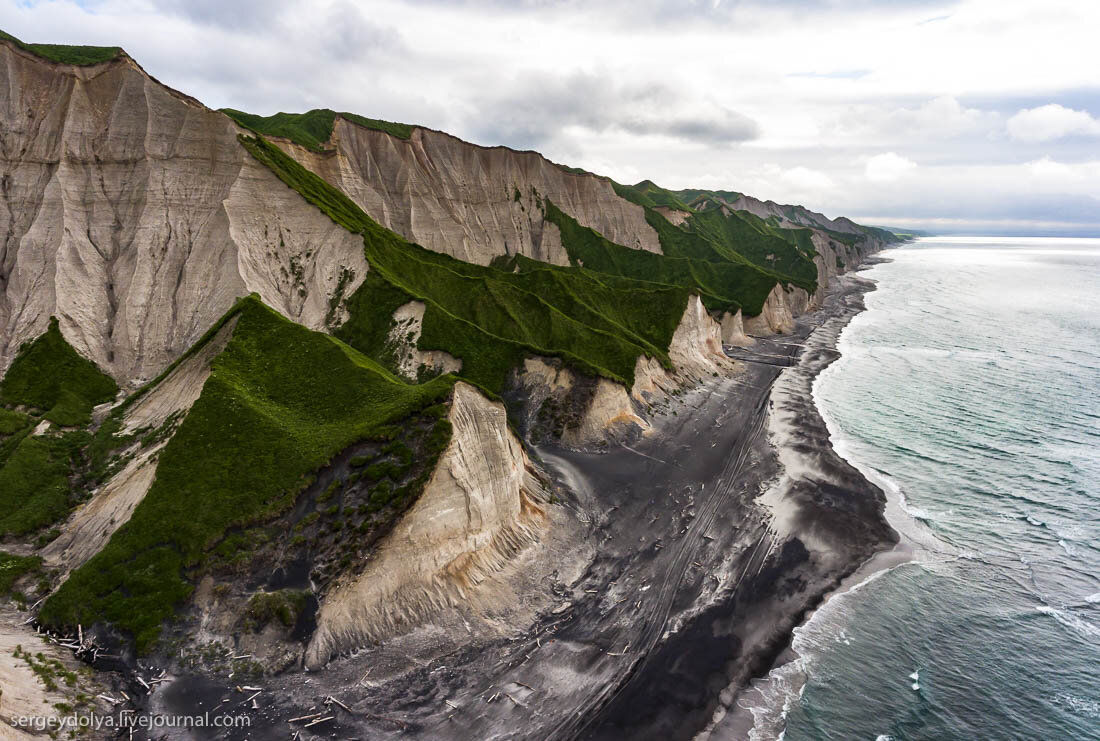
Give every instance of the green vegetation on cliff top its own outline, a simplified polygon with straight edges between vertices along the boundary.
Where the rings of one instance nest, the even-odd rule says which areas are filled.
[[[1,30],[0,39],[8,41],[29,52],[53,62],[82,66],[92,65],[110,61],[122,54],[123,50],[119,47],[106,47],[27,43]]]
[[[355,441],[389,434],[387,426],[437,402],[451,390],[455,377],[443,376],[421,385],[409,385],[396,378],[372,360],[337,339],[290,322],[252,296],[241,300],[229,313],[239,316],[231,341],[212,363],[212,371],[200,396],[160,455],[156,479],[145,498],[99,553],[75,572],[43,606],[39,617],[48,624],[69,626],[107,621],[133,634],[140,652],[149,649],[159,634],[160,626],[193,591],[193,576],[230,527],[246,526],[274,516],[291,506],[311,474]]]
[[[280,112],[267,117],[226,108],[220,110],[242,126],[263,135],[285,138],[314,151],[323,151],[325,143],[330,140],[337,116],[365,128],[384,132],[402,139],[409,139],[415,126],[369,118],[346,112],[338,112],[328,109],[316,109],[300,114]]]

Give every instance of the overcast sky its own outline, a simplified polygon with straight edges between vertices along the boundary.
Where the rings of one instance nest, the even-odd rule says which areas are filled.
[[[156,78],[215,107],[233,107],[264,114],[327,107],[442,129],[477,143],[536,149],[552,159],[632,183],[647,177],[665,187],[727,188],[877,224],[967,233],[1100,234],[1100,3],[1093,0],[891,0],[773,0],[769,2],[714,0],[310,0],[0,0],[0,27],[26,41],[122,46]]]

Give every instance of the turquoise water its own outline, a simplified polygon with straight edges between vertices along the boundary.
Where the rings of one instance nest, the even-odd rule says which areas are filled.
[[[840,339],[843,357],[823,373],[814,389],[839,451],[902,502],[892,517],[916,548],[916,560],[883,573],[826,605],[794,639],[800,660],[777,671],[761,686],[785,717],[784,741],[833,739],[1100,739],[1100,240],[936,238],[882,253],[892,260],[862,273],[879,284]],[[756,735],[767,737],[763,722]]]

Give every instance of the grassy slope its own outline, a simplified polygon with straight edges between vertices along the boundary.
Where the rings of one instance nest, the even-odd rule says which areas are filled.
[[[362,127],[381,131],[403,139],[410,138],[414,126],[368,118],[356,114],[344,112],[338,113],[329,109],[315,109],[303,114],[277,113],[267,117],[227,108],[220,110],[246,128],[267,136],[274,136],[288,139],[315,151],[321,151],[331,136],[336,118],[341,117]]]
[[[43,335],[23,346],[0,383],[0,401],[10,405],[19,404],[45,410],[44,418],[64,426],[82,425],[88,421],[93,405],[112,400],[119,389],[114,381],[91,362],[78,354],[62,335],[56,318],[51,318],[49,327]]]
[[[240,316],[231,341],[212,364],[212,373],[200,396],[160,456],[157,477],[147,496],[99,554],[77,571],[42,607],[40,618],[49,624],[70,625],[105,620],[133,634],[140,650],[148,649],[159,634],[160,625],[193,590],[188,574],[199,568],[230,526],[247,525],[276,514],[291,505],[310,474],[338,452],[358,440],[385,433],[386,426],[432,404],[449,392],[454,380],[449,375],[418,386],[404,384],[368,358],[338,340],[289,322],[255,298],[246,298],[232,310]]]
[[[708,191],[694,190],[675,192],[664,189],[647,180],[632,186],[626,186],[612,182],[616,194],[645,208],[648,222],[658,231],[664,254],[668,256],[713,262],[751,263],[784,283],[793,283],[811,292],[816,289],[816,270],[812,261],[814,254],[808,230],[779,229],[745,212],[722,213],[718,208],[706,209],[706,205],[716,205]],[[654,210],[662,205],[689,213],[686,229],[674,226]],[[757,313],[758,294],[753,290],[766,281],[755,282],[741,286],[745,313],[749,315]],[[719,191],[718,196],[737,197],[735,193]]]
[[[11,596],[13,584],[21,577],[37,570],[42,566],[42,558],[35,556],[19,556],[0,551],[0,597]]]
[[[412,298],[427,304],[419,348],[446,351],[464,360],[462,375],[494,393],[501,390],[511,369],[527,354],[557,356],[582,371],[632,384],[636,358],[645,353],[667,362],[667,348],[688,298],[682,288],[562,267],[528,264],[526,271],[474,265],[414,245],[376,223],[342,193],[262,139],[245,139],[245,146],[283,180],[347,229],[363,234],[370,274],[347,305],[352,316],[337,334],[358,348],[377,357],[381,351],[393,309]]]
[[[708,210],[690,216],[688,223],[691,230],[709,240],[720,251],[736,252],[741,257],[764,269],[779,274],[811,293],[816,290],[817,270],[813,260],[815,254],[809,229],[785,230],[770,227],[748,212],[733,212],[726,216],[719,210]]]
[[[55,438],[40,438],[23,433],[0,470],[0,535],[8,534],[21,535],[33,532],[62,518],[69,511],[69,466],[67,457]]]
[[[593,230],[582,226],[548,202],[546,211],[548,220],[558,225],[562,235],[562,241],[572,260],[592,271],[651,281],[655,283],[679,287],[689,293],[698,293],[709,311],[735,311],[740,308],[749,316],[759,313],[769,292],[783,277],[760,268],[734,252],[724,255],[710,242],[701,236],[674,226],[656,211],[646,208],[646,218],[657,231],[664,255],[628,248],[610,242]]]
[[[75,46],[71,45],[43,44],[28,44],[5,32],[0,31],[0,38],[9,41],[34,54],[50,61],[81,66],[92,65],[109,61],[118,57],[124,51],[119,47]]]

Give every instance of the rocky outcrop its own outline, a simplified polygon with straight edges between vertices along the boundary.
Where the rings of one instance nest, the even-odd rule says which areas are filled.
[[[528,357],[514,375],[513,386],[519,390],[522,402],[525,432],[537,442],[550,435],[566,446],[578,448],[601,444],[611,440],[623,440],[649,429],[650,425],[641,415],[642,409],[630,396],[623,385],[604,378],[590,378],[577,373],[556,358]]]
[[[561,265],[568,262],[557,231],[543,219],[541,199],[545,197],[584,226],[590,227],[617,244],[660,253],[656,232],[648,225],[642,208],[617,196],[608,180],[588,174],[572,174],[534,152],[520,152],[502,147],[481,147],[441,132],[416,127],[408,141],[337,118],[330,144],[335,151],[317,153],[286,141],[278,142],[292,156],[342,190],[380,224],[427,248],[478,264],[487,264],[496,256],[518,254]]]
[[[790,297],[795,291],[805,295],[805,291],[799,288],[785,287],[781,284],[777,283],[767,297],[760,314],[745,319],[743,323],[745,332],[750,335],[790,334],[793,330],[795,313],[792,311]],[[804,303],[800,300],[795,300],[795,304]]]
[[[745,334],[742,313],[743,312],[739,309],[733,313],[727,312],[723,313],[721,321],[721,334],[723,344],[741,347],[749,346],[754,344],[754,340]]]
[[[152,80],[129,56],[86,68],[49,63],[5,41],[0,41],[0,369],[6,369],[21,343],[44,332],[51,315],[56,315],[67,341],[126,386],[152,377],[188,348],[238,297],[254,291],[286,316],[318,329],[338,310],[329,301],[340,285],[348,295],[366,274],[361,240],[340,228],[279,181],[239,145],[237,127],[228,118]]]
[[[426,307],[424,303],[419,301],[412,301],[399,307],[393,314],[393,324],[388,337],[388,350],[392,355],[398,373],[408,380],[415,382],[422,374],[437,375],[443,373],[457,373],[461,371],[462,361],[446,352],[437,350],[424,351],[417,348],[422,329],[423,318]]]
[[[690,296],[684,314],[670,343],[669,356],[674,368],[671,373],[654,358],[639,357],[635,371],[635,382],[630,393],[636,400],[650,402],[682,387],[715,376],[728,376],[736,371],[736,363],[726,356],[722,348],[723,338],[721,325],[711,317],[698,296]]]
[[[449,419],[453,427],[453,437],[420,497],[357,572],[338,582],[324,598],[317,619],[317,628],[304,657],[308,668],[321,667],[335,654],[414,626],[442,607],[460,605],[473,611],[495,605],[493,576],[522,551],[537,542],[547,519],[539,481],[518,439],[509,431],[504,405],[487,400],[472,385],[456,384]]]
[[[690,296],[684,314],[670,343],[669,355],[678,376],[685,379],[698,380],[716,374],[725,375],[734,370],[735,364],[724,353],[722,347],[723,340],[721,326],[709,315],[699,296]]]

